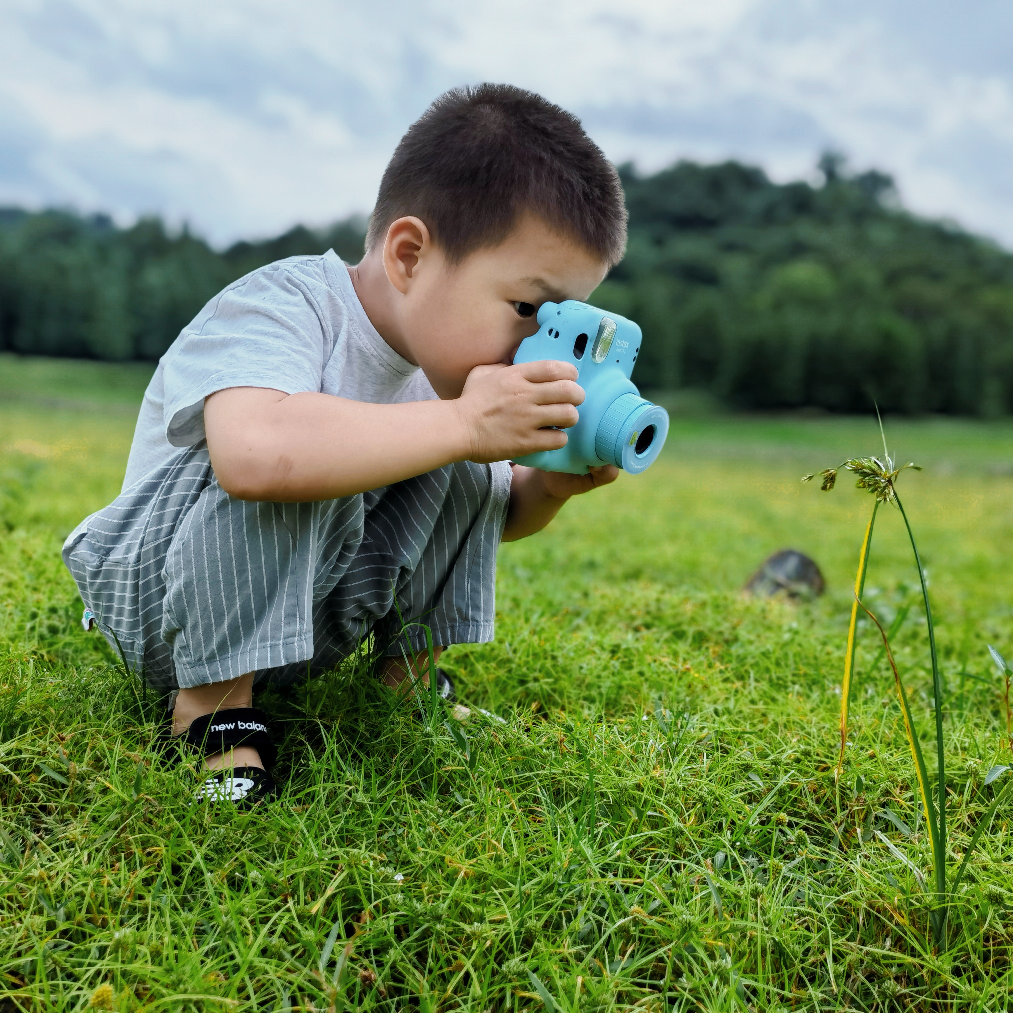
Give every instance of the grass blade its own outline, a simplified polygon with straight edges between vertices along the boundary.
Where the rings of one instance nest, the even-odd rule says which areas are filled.
[[[990,784],[1005,772],[1011,769],[1008,765],[994,765],[987,773],[984,779],[984,785],[986,786]]]
[[[888,630],[887,636],[890,641],[893,641],[909,615],[911,607],[910,603],[905,603],[898,611]],[[868,668],[868,673],[871,674],[875,672],[885,655],[885,650],[881,645],[873,661]]]
[[[977,843],[980,836],[990,825],[1000,802],[1005,798],[1013,783],[1011,781],[1002,791],[997,793],[984,819],[980,821],[965,851],[963,859],[952,884],[952,892],[955,896],[958,888],[967,866],[973,850]],[[1011,768],[1002,768],[1006,771]]]
[[[912,861],[905,856],[881,831],[875,830],[874,832],[881,842],[884,843],[892,855],[911,870],[922,889],[926,886],[925,878],[923,874]]]
[[[439,708],[440,701],[437,681],[434,646],[431,628],[426,624],[422,624],[426,643],[429,685],[431,722],[435,723]]]
[[[546,987],[534,973],[529,970],[528,973],[532,986],[541,999],[547,1009],[552,1013],[556,1013],[560,1008]]]
[[[894,498],[903,518],[912,548],[920,580],[927,625],[933,680],[934,713],[936,729],[938,814],[937,836],[938,856],[936,864],[936,887],[941,899],[946,895],[945,865],[946,843],[946,821],[945,768],[942,706],[943,695],[933,621],[925,574],[912,530],[902,503],[894,488]],[[944,925],[937,929],[937,942],[942,942],[941,935]]]
[[[987,645],[988,649],[997,668],[1002,675],[1007,671],[1007,664],[1002,654],[992,645]]]
[[[718,918],[722,918],[722,905],[720,897],[716,887],[710,875],[705,870],[704,876],[714,902]]]
[[[341,927],[341,919],[339,918],[333,925],[327,937],[319,958],[318,967],[321,975],[324,975],[339,932]]]
[[[854,668],[857,622],[859,605],[864,589],[873,530],[879,504],[878,499],[874,505],[862,545],[855,583],[855,600],[853,604],[848,633],[847,646],[841,692],[840,737],[840,751],[835,777],[839,779],[843,766],[847,737],[850,693]]]
[[[883,809],[876,814],[888,820],[902,833],[910,839],[913,835],[911,828],[896,814],[889,809]]]
[[[945,896],[945,852],[941,850],[940,834],[935,809],[929,795],[928,776],[918,736],[915,729],[906,693],[890,647],[886,632],[874,614],[859,601],[862,608],[879,629],[885,647],[886,655],[894,675],[906,731],[914,762],[922,801],[930,836],[937,884],[940,878],[939,873],[940,865],[942,868],[944,888],[940,895]]]
[[[1013,752],[1013,713],[1010,702],[1010,690],[1011,672],[1004,658],[992,645],[988,645],[988,649],[1000,673],[1004,679],[1004,700],[1007,734],[1011,752]]]
[[[70,781],[67,778],[44,763],[39,762],[38,765],[45,774],[63,785],[68,786]]]

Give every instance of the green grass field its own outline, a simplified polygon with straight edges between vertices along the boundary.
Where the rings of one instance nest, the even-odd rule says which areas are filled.
[[[801,474],[880,447],[875,421],[821,417],[676,416],[665,458],[645,475],[572,502],[547,532],[501,549],[496,642],[450,649],[444,660],[472,714],[461,741],[442,720],[419,721],[365,672],[361,659],[268,704],[282,723],[281,802],[251,814],[187,805],[196,770],[168,767],[150,747],[160,715],[98,637],[80,630],[81,603],[58,554],[67,532],[118,492],[145,374],[139,367],[0,359],[0,1009],[231,1010],[923,1010],[998,1011],[1012,1008],[1013,888],[1009,869],[1013,803],[1002,802],[949,909],[948,948],[940,953],[929,931],[931,856],[891,673],[863,623],[845,776],[835,783],[839,689],[854,569],[872,499],[844,482],[831,496],[798,481]],[[984,786],[984,772],[1010,760],[1002,689],[985,644],[1013,655],[1013,424],[886,420],[892,451],[927,468],[900,481],[930,577],[945,683],[951,874],[1002,779]],[[743,599],[738,589],[769,552],[789,545],[814,555],[827,576],[828,594],[809,605]],[[898,515],[881,511],[866,598],[885,622],[916,597],[917,579]],[[934,740],[924,623],[914,607],[895,644],[928,754]]]

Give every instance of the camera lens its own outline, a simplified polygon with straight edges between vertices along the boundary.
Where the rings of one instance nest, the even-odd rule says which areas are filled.
[[[595,437],[595,454],[600,461],[617,466],[632,474],[638,474],[653,464],[664,446],[669,426],[668,414],[664,409],[640,397],[637,393],[627,392],[614,399],[601,417]]]
[[[656,432],[656,427],[650,424],[641,431],[635,445],[635,453],[639,456],[646,452],[653,442]]]

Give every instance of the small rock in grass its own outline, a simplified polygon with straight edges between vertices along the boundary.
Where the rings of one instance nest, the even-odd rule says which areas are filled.
[[[825,589],[825,581],[819,567],[810,557],[793,549],[782,549],[770,556],[743,587],[745,594],[767,597],[783,594],[793,600],[810,599],[821,595]]]

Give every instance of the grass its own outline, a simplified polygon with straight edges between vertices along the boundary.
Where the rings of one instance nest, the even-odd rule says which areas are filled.
[[[647,473],[573,502],[547,532],[501,550],[496,642],[450,649],[444,658],[474,716],[461,730],[414,720],[352,660],[343,668],[269,704],[282,720],[281,802],[265,813],[186,808],[194,772],[166,767],[150,747],[158,718],[97,636],[82,633],[77,592],[59,560],[60,541],[80,518],[116,495],[126,458],[140,378],[134,367],[98,366],[66,396],[70,364],[3,359],[0,422],[0,1003],[11,1009],[224,1010],[340,1009],[497,1010],[1010,1010],[1013,987],[1009,850],[1013,802],[1003,796],[971,855],[949,914],[947,952],[933,947],[930,847],[891,673],[872,625],[860,618],[848,749],[836,782],[840,678],[856,566],[869,498],[847,487],[827,498],[798,483],[802,472],[878,446],[875,420],[787,417],[676,418],[664,459]],[[1013,426],[1007,423],[887,420],[891,449],[927,469],[905,477],[905,501],[930,578],[944,698],[950,861],[960,860],[1005,780],[983,784],[990,767],[1010,763],[1003,688],[985,645],[1011,652],[1008,563],[1013,547]],[[918,582],[902,525],[878,525],[863,599],[887,627],[905,607],[911,614],[891,639],[923,744],[936,742]],[[829,593],[811,604],[743,600],[737,590],[766,555],[787,545],[811,553],[825,570]]]

